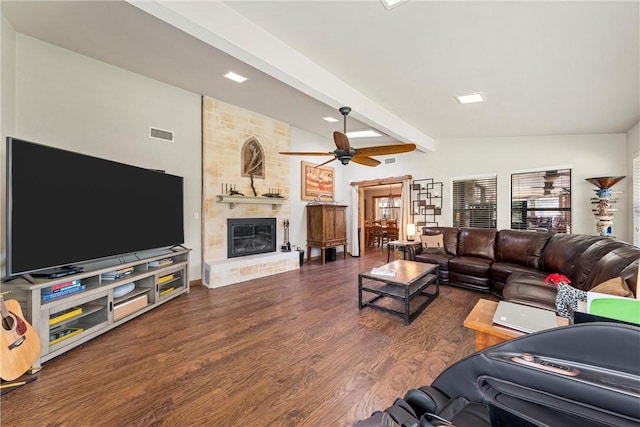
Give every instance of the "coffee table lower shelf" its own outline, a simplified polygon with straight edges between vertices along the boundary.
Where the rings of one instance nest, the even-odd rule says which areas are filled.
[[[425,274],[419,274],[414,281],[407,283],[394,282],[396,278],[386,278],[382,276],[376,276],[366,273],[359,274],[358,288],[359,308],[370,307],[398,316],[404,319],[406,325],[409,325],[439,294],[439,283],[437,266],[430,266],[432,272]],[[396,310],[387,306],[380,304],[387,298],[399,301],[403,304],[403,311]],[[418,297],[424,297],[424,301],[411,312],[411,303]],[[367,300],[363,300],[363,292],[374,294],[375,296]],[[426,290],[431,286],[435,288],[431,291]],[[413,262],[411,261],[399,261],[402,262]]]

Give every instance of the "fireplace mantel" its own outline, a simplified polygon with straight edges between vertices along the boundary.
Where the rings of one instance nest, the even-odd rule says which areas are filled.
[[[273,209],[277,208],[276,207],[285,203],[287,199],[283,198],[265,197],[257,197],[237,196],[217,195],[216,197],[218,198],[217,203],[225,203],[229,204],[229,208],[232,209],[234,208],[236,204],[271,204]]]

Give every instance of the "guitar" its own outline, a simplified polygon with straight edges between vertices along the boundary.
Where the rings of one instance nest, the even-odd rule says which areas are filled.
[[[39,335],[37,333],[29,323],[25,321],[19,304],[16,300],[9,300],[5,302],[1,294],[0,296],[0,312],[1,316],[0,339],[0,378],[6,381],[10,381],[15,379],[27,372],[39,356],[41,351]]]

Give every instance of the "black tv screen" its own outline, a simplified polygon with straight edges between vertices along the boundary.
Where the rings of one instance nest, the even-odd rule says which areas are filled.
[[[123,255],[145,250],[168,247],[184,243],[183,193],[183,178],[168,174],[8,137],[7,142],[7,252],[6,257],[7,275],[12,276],[71,265],[112,256]]]

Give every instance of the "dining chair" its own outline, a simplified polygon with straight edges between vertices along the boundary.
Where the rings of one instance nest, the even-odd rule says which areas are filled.
[[[374,222],[374,224],[371,228],[371,244],[376,245],[379,247],[384,244],[383,243],[384,237],[384,232],[383,227],[379,224],[376,225]]]
[[[386,232],[387,241],[398,240],[399,240],[400,236],[399,229],[396,224],[391,224],[393,225],[388,225]]]

